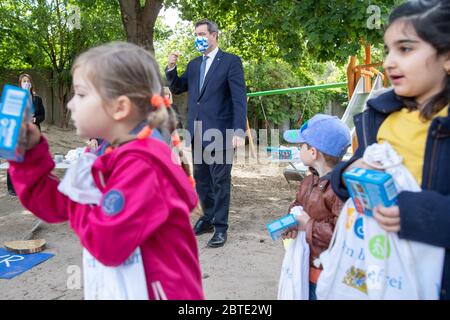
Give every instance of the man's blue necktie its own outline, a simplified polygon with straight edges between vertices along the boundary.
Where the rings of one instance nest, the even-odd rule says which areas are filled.
[[[203,56],[203,60],[201,64],[200,71],[199,87],[199,91],[201,91],[204,82],[206,66],[206,62],[209,57],[207,56]]]

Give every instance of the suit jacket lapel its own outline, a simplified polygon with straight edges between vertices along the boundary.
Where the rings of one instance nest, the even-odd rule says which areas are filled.
[[[207,73],[204,81],[202,89],[198,97],[198,99],[200,99],[204,92],[210,79],[212,78],[214,73],[221,61],[221,60],[223,53],[224,52],[219,49]]]

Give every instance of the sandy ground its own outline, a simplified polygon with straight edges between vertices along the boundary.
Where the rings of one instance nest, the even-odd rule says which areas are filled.
[[[229,221],[228,241],[224,247],[215,249],[207,248],[206,244],[212,234],[205,234],[197,237],[203,277],[204,292],[207,299],[276,299],[278,282],[284,250],[281,242],[272,241],[265,227],[267,223],[286,213],[288,205],[294,197],[297,186],[295,182],[287,183],[282,174],[282,164],[256,164],[234,164],[232,175],[232,196]],[[48,244],[45,251],[56,254],[53,258],[10,280],[0,279],[0,299],[83,299],[82,288],[73,288],[77,267],[81,267],[81,247],[78,239],[66,222],[62,224],[45,224],[35,233],[34,238],[44,238]],[[0,246],[6,241],[17,240],[25,236],[32,226],[35,220],[34,216],[23,208],[16,198],[8,195],[6,188],[6,171],[2,170],[0,174]],[[74,131],[65,131],[52,126],[43,129],[49,140],[52,152],[66,154],[68,150],[82,146],[85,141],[75,136]],[[192,223],[198,218],[193,216]]]

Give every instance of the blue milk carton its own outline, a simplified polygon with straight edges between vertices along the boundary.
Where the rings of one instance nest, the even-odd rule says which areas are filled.
[[[381,204],[385,207],[389,207],[395,205],[398,192],[395,183],[391,175],[387,173],[378,171],[359,168],[353,168],[353,169],[343,174],[344,179],[346,183],[349,192],[355,205],[355,207],[358,212],[367,216],[372,216],[372,209]]]
[[[32,101],[29,91],[12,85],[5,85],[0,102],[0,157],[17,162],[22,162],[24,158],[26,138],[26,123],[31,122],[32,116]]]
[[[278,240],[284,232],[293,227],[297,225],[297,222],[295,218],[292,214],[288,214],[288,215],[282,217],[266,225],[273,240]]]
[[[287,162],[300,160],[300,151],[298,147],[287,147],[281,146],[279,147],[268,147],[266,148],[267,152],[270,152],[271,156],[271,161],[278,162]]]

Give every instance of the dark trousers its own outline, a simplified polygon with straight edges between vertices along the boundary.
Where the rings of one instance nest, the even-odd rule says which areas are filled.
[[[204,213],[202,220],[213,224],[216,232],[226,232],[228,228],[228,219],[231,191],[231,176],[232,162],[234,154],[234,149],[208,153],[204,158],[204,147],[197,149],[193,147],[193,159],[194,176],[196,183],[196,189],[200,199]],[[197,154],[201,151],[202,155]]]
[[[14,193],[14,188],[12,184],[11,179],[9,175],[9,173],[7,173],[7,187],[8,191],[13,191]]]

